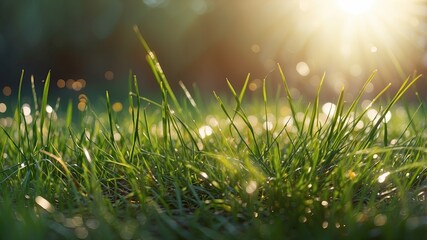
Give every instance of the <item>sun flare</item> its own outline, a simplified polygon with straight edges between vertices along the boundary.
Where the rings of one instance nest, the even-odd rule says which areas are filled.
[[[341,9],[345,12],[349,14],[356,15],[366,14],[370,12],[372,9],[375,1],[373,0],[338,0],[338,3]]]
[[[293,65],[296,70],[294,73],[296,77],[302,77],[308,81],[316,82],[321,76],[315,73],[326,71],[330,80],[331,88],[335,91],[340,92],[343,86],[353,86],[356,80],[365,79],[376,69],[381,69],[376,78],[381,78],[384,84],[395,81],[400,81],[422,67],[427,67],[427,54],[424,50],[427,46],[427,0],[299,0],[292,3],[282,3],[281,11],[277,9],[277,16],[281,16],[282,21],[269,31],[263,35],[277,37],[264,44],[268,46],[269,53],[261,52],[266,59],[285,59],[288,65]],[[302,71],[302,65],[311,71]],[[292,9],[285,12],[282,9]]]

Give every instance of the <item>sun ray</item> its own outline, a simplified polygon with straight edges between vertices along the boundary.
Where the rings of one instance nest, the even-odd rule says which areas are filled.
[[[308,80],[318,77],[314,74],[326,71],[332,82],[340,82],[344,85],[354,85],[357,79],[361,80],[368,76],[373,70],[380,69],[376,82],[386,84],[395,81],[399,81],[416,71],[427,67],[427,55],[425,50],[427,46],[427,1],[423,0],[301,0],[288,2],[277,1],[276,12],[268,12],[271,19],[271,27],[266,29],[259,35],[264,37],[259,41],[262,51],[260,55],[265,61],[272,59],[293,66],[295,70],[298,63],[303,62],[310,66],[310,73],[301,75],[298,71],[294,71],[295,76]],[[276,18],[271,18],[275,14]]]

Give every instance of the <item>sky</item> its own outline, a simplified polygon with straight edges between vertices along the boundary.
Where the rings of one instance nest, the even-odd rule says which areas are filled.
[[[155,81],[145,61],[145,51],[139,44],[133,29],[137,26],[158,58],[172,86],[177,88],[179,80],[190,87],[195,83],[202,92],[225,91],[226,79],[240,87],[247,75],[251,74],[250,91],[258,91],[264,78],[272,86],[281,83],[278,64],[282,67],[294,93],[302,96],[314,94],[324,73],[326,95],[335,98],[344,86],[350,99],[374,70],[378,70],[374,82],[367,87],[368,95],[374,95],[390,82],[395,89],[407,77],[427,72],[427,3],[423,0],[217,0],[97,0],[86,1],[45,0],[0,1],[0,87],[4,97],[15,94],[21,71],[25,70],[24,81],[28,86],[32,75],[36,86],[41,88],[47,73],[51,71],[52,95],[77,97],[81,94],[102,94],[107,90],[127,96],[127,81],[130,71],[138,77],[143,94],[155,94]],[[417,84],[417,89],[425,100],[426,79],[421,79]]]

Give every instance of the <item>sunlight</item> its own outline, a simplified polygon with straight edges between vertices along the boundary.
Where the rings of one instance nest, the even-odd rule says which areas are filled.
[[[374,0],[338,0],[339,5],[341,9],[347,13],[355,15],[358,15],[367,13],[372,9],[374,2]]]
[[[353,81],[364,79],[376,69],[382,68],[378,77],[383,81],[395,81],[404,79],[413,72],[415,67],[422,65],[427,66],[427,60],[422,63],[422,59],[427,59],[424,49],[427,45],[426,35],[427,31],[425,23],[427,19],[427,1],[406,0],[300,0],[295,2],[283,1],[275,14],[280,18],[280,24],[273,24],[271,30],[262,34],[268,34],[276,36],[273,40],[263,39],[259,40],[260,54],[264,59],[286,59],[290,66],[295,66],[293,73],[297,77],[303,77],[309,81],[315,81],[318,72],[327,71],[331,89],[339,93],[343,86],[353,86]],[[295,57],[289,61],[291,55]],[[374,85],[372,91],[377,90]]]

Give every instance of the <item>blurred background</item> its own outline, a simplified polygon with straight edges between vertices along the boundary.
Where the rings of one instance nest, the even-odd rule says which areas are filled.
[[[97,0],[85,1],[31,0],[13,1],[5,0],[0,2],[0,102],[8,102],[16,92],[22,69],[24,69],[24,93],[30,94],[30,78],[33,74],[36,87],[40,89],[47,72],[51,69],[52,79],[51,95],[77,98],[83,94],[92,96],[105,94],[105,90],[109,90],[113,96],[127,98],[127,80],[131,69],[138,77],[143,94],[155,94],[157,90],[153,77],[145,61],[145,52],[138,42],[132,26],[137,25],[150,46],[157,56],[172,86],[177,87],[180,80],[190,87],[194,84],[204,93],[210,94],[214,91],[226,91],[226,78],[236,85],[241,86],[247,74],[251,72],[250,91],[259,90],[265,77],[271,86],[281,82],[277,62],[282,67],[294,94],[302,96],[314,94],[323,74],[326,73],[325,96],[334,100],[344,85],[350,99],[373,71],[378,68],[377,76],[367,90],[367,94],[376,95],[388,82],[396,89],[404,79],[412,75],[426,72],[427,62],[427,3],[422,0],[212,0]],[[424,77],[415,86],[421,97],[425,98],[426,81]]]

